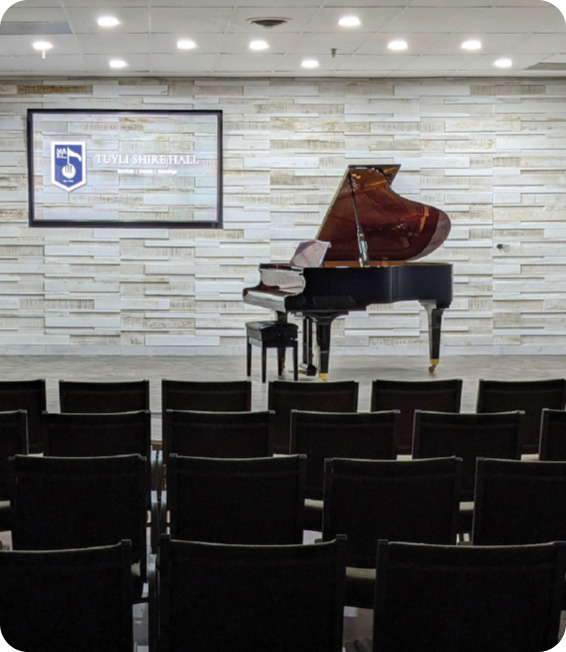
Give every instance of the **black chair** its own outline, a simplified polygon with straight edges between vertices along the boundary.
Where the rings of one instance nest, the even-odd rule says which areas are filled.
[[[161,540],[159,563],[159,652],[179,652],[189,650],[193,652],[341,652],[342,646],[345,543],[343,539],[326,543],[290,545],[246,546],[174,541],[165,537]]]
[[[151,445],[151,414],[149,410],[144,411],[109,413],[44,413],[44,447],[46,456],[63,457],[88,457],[139,454],[146,460],[146,488],[148,509],[151,502],[151,488],[156,485],[152,480],[152,475],[156,470],[152,468]]]
[[[520,461],[485,459],[480,458],[477,463],[476,488],[472,540],[475,545],[519,545],[545,543],[552,541],[566,541],[566,462]]]
[[[10,501],[8,477],[8,459],[18,454],[28,455],[27,418],[25,409],[8,412],[0,412],[0,531],[7,531],[11,529],[10,510]]]
[[[196,381],[163,379],[161,392],[162,400],[162,411],[173,410],[224,411],[247,411],[251,410],[252,382],[248,380],[220,381]]]
[[[368,459],[394,459],[393,446],[397,411],[364,413],[358,412],[348,412],[344,413],[291,410],[290,439],[289,454],[303,454],[307,457],[305,492],[305,529],[322,531],[322,506],[325,459],[334,457]]]
[[[412,454],[414,459],[455,456],[462,459],[462,486],[460,500],[460,533],[470,533],[472,528],[474,490],[475,486],[476,458],[481,457],[508,459],[520,459],[520,434],[525,412],[493,413],[480,414],[472,413],[444,413],[416,410],[414,418],[413,449]]]
[[[554,648],[559,639],[561,597],[566,569],[566,544],[562,542],[537,546],[484,547],[480,546],[442,546],[379,541],[377,553],[373,637],[373,652],[538,652]]]
[[[132,590],[131,581],[131,545],[128,540],[110,546],[68,550],[46,551],[0,551],[0,629],[5,640],[15,649],[30,652],[133,652]]]
[[[150,391],[149,380],[88,382],[59,380],[59,393],[60,411],[68,413],[112,413],[150,410]]]
[[[346,605],[372,609],[374,596],[375,562],[375,547],[378,539],[383,538],[399,541],[453,545],[457,539],[461,460],[453,457],[427,460],[391,461],[335,459],[326,460],[325,471],[323,521],[323,540],[331,540],[339,533],[347,535],[348,541],[346,584]]]
[[[566,379],[531,380],[517,381],[500,381],[480,379],[478,384],[477,403],[477,413],[521,410],[525,411],[525,424],[521,439],[521,453],[526,454],[538,454],[539,446],[541,415],[543,408],[563,410],[566,404]]]
[[[357,412],[358,403],[359,383],[354,380],[329,382],[304,382],[282,381],[277,380],[268,382],[268,409],[275,412],[270,445],[270,453],[275,454],[287,454],[289,450],[290,434],[290,415],[292,409],[307,411],[332,412]]]
[[[566,461],[566,410],[552,410],[545,407],[542,411],[541,427],[539,445],[539,460],[544,461]]]
[[[169,455],[167,435],[170,430],[168,422],[170,411],[237,412],[251,411],[252,389],[252,382],[248,380],[218,381],[195,381],[162,379],[161,392],[163,456],[165,461]]]
[[[0,412],[19,410],[26,410],[27,416],[28,438],[29,453],[41,453],[43,449],[42,420],[42,414],[46,409],[46,383],[44,379],[13,381],[0,381]]]
[[[273,413],[268,411],[220,412],[206,412],[187,410],[167,410],[167,415],[164,421],[163,439],[164,461],[172,453],[185,456],[242,458],[247,457],[267,457],[269,453],[269,434]]]
[[[168,465],[167,509],[170,513],[170,532],[173,539],[241,544],[295,544],[303,541],[305,456],[290,456],[240,459],[183,457],[171,453]]]
[[[12,530],[12,543],[15,550],[52,550],[111,545],[125,538],[132,542],[132,556],[131,560],[135,601],[140,601],[147,577],[146,530],[146,460],[138,455],[72,458],[21,456],[10,459]]]
[[[373,381],[371,387],[370,410],[375,411],[400,410],[400,414],[398,419],[395,449],[397,455],[410,454],[412,449],[412,442],[414,411],[418,409],[430,411],[460,413],[463,380],[457,379],[422,381],[386,380],[378,379]]]

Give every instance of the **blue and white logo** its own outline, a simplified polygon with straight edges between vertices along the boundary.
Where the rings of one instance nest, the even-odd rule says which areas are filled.
[[[86,142],[51,142],[51,180],[54,185],[69,192],[73,191],[86,184]]]

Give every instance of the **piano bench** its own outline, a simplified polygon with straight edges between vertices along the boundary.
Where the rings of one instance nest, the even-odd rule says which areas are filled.
[[[270,321],[246,322],[247,352],[247,377],[251,376],[251,351],[252,345],[261,346],[262,350],[262,382],[266,383],[266,352],[268,348],[274,348],[278,349],[278,374],[282,375],[285,364],[285,352],[288,347],[293,348],[294,380],[298,380],[298,329],[297,325],[286,322]]]

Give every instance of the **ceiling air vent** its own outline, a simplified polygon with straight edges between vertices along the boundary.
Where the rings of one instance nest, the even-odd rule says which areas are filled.
[[[277,18],[272,17],[268,18],[253,18],[248,20],[251,24],[260,26],[266,28],[271,28],[278,27],[287,23],[290,20],[286,18]]]
[[[527,70],[536,71],[545,71],[562,72],[566,71],[566,63],[554,62],[545,62],[535,64],[525,69]]]
[[[3,21],[0,25],[0,35],[13,35],[17,36],[30,35],[46,35],[71,34],[71,28],[67,22],[48,22],[26,21]]]

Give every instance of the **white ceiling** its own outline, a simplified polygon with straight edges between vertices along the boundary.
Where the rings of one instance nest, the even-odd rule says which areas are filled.
[[[0,25],[0,75],[22,76],[194,76],[392,77],[447,76],[566,76],[566,22],[559,9],[544,0],[246,0],[102,0],[23,0],[8,8]],[[250,18],[287,18],[285,25],[269,29],[250,24]],[[359,28],[339,28],[337,19],[346,14],[356,14],[362,22]],[[481,39],[484,48],[478,52],[464,52],[460,47],[461,41],[473,37]],[[122,22],[111,30],[98,27],[96,17],[112,14]],[[408,41],[409,49],[399,54],[386,49],[389,40],[401,37]],[[32,49],[32,42],[41,38],[54,44],[44,59]],[[271,47],[265,52],[251,52],[247,45],[252,38],[264,38]],[[178,51],[176,41],[182,37],[194,39],[198,47],[189,51]],[[513,59],[513,68],[503,70],[492,67],[494,59],[505,56]],[[301,69],[301,60],[307,57],[319,59],[320,67],[314,71]],[[124,59],[128,66],[119,72],[108,67],[111,57]]]

